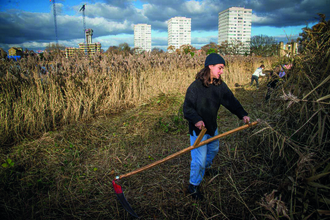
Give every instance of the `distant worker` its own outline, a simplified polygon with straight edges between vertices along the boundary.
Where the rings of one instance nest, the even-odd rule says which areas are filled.
[[[262,73],[262,72],[265,67],[263,64],[258,68],[256,69],[252,76],[251,81],[251,87],[253,84],[254,79],[256,82],[256,86],[258,90],[259,88],[259,81],[258,83],[259,76],[264,76],[266,75]]]
[[[291,69],[292,65],[293,64],[285,64],[283,67],[281,64],[281,70],[278,75],[279,75],[280,78],[283,78],[286,74],[287,70]]]
[[[288,77],[288,70],[290,70],[291,69],[293,65],[291,64],[285,64],[284,66],[280,65],[276,66],[274,70],[270,72],[270,80],[267,84],[267,93],[265,99],[267,101],[270,99],[272,91],[275,89],[276,89],[278,83],[280,82],[284,82],[283,76],[284,78],[284,76]]]

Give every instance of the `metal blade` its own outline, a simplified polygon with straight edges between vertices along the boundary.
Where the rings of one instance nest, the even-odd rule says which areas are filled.
[[[139,218],[137,214],[134,211],[128,202],[125,197],[122,189],[121,186],[115,183],[115,180],[112,181],[112,182],[114,189],[114,190],[116,194],[118,199],[126,211],[132,215],[133,216],[137,218]]]

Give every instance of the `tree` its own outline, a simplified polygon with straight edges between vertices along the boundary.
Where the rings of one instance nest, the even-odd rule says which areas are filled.
[[[165,52],[161,49],[154,47],[156,48],[153,48],[151,52],[153,54],[157,54]]]
[[[244,43],[236,39],[233,40],[229,42],[227,41],[222,42],[219,48],[221,54],[234,55],[245,54],[246,50],[247,50]]]
[[[122,53],[127,54],[131,53],[131,49],[129,45],[127,44],[129,43],[123,43],[119,44],[119,48],[118,46],[119,51],[124,52]]]
[[[63,45],[57,45],[53,43],[51,44],[50,42],[48,46],[46,46],[45,51],[50,52],[54,52],[60,50],[65,50],[65,46]]]
[[[26,47],[24,51],[24,56],[34,56],[35,54],[36,53],[32,50],[28,50]]]
[[[214,53],[218,53],[219,49],[219,47],[215,42],[211,42],[208,44],[203,46],[201,49],[203,51],[207,54]]]
[[[180,48],[180,52],[186,54],[190,53],[193,57],[194,51],[196,51],[196,49],[191,45],[187,44],[185,45],[181,45]]]
[[[44,58],[48,60],[52,60],[57,58],[58,57],[64,56],[64,54],[65,46],[63,45],[57,45],[53,43],[52,44],[48,43],[50,44],[45,48],[45,53],[43,55]]]
[[[107,49],[106,53],[109,54],[118,54],[119,52],[119,48],[116,46],[111,46]]]
[[[274,37],[270,37],[266,35],[256,35],[251,38],[251,53],[253,53],[258,56],[272,56],[276,54],[277,54],[278,43],[276,41]]]

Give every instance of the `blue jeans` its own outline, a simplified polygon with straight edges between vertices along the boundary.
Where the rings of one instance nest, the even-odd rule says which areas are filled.
[[[251,85],[250,83],[251,87],[253,85],[253,81],[257,81],[256,82],[257,89],[259,87],[258,78],[260,77],[253,75],[252,74],[251,81]]]
[[[192,160],[191,161],[190,178],[189,183],[196,186],[200,184],[203,178],[205,172],[205,168],[210,168],[212,164],[212,162],[219,150],[219,139],[214,141],[207,144],[192,150],[191,152],[191,156]],[[198,138],[194,130],[192,135],[190,135],[190,142],[191,146],[196,142],[194,141]],[[211,135],[205,134],[202,139],[201,142],[206,140],[212,137]],[[218,135],[218,129],[216,129],[214,136]]]

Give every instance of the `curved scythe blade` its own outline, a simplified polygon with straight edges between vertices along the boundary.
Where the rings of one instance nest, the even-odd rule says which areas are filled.
[[[115,183],[115,180],[113,180],[112,183],[113,187],[118,199],[126,211],[132,215],[133,216],[137,218],[139,218],[137,214],[134,211],[128,202],[125,197],[122,189],[121,186]]]

